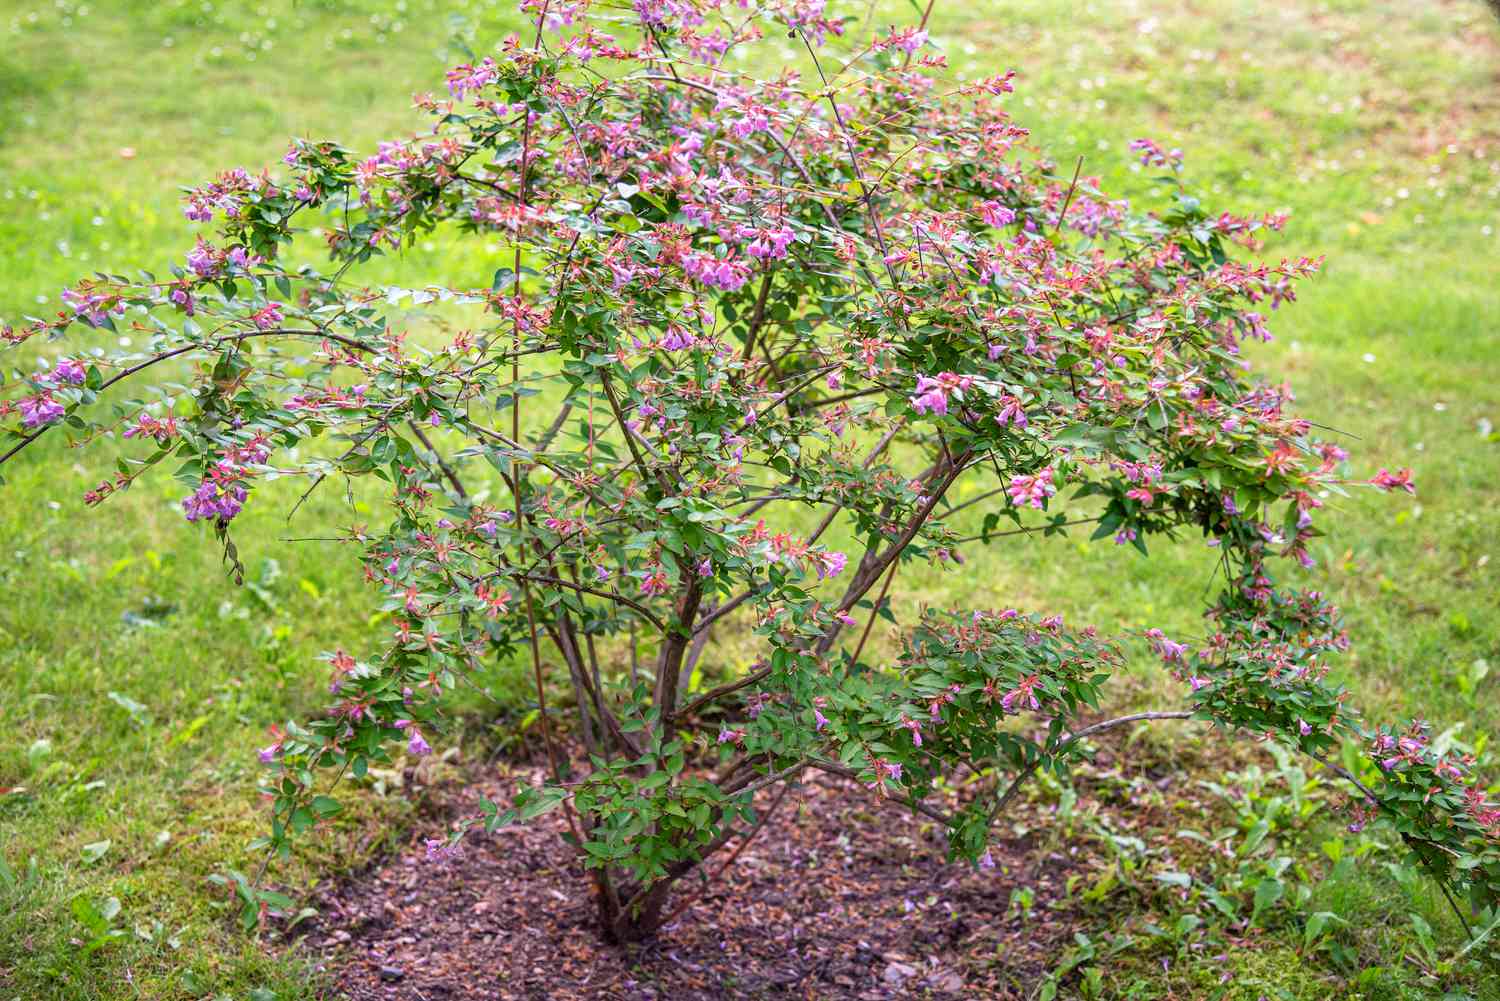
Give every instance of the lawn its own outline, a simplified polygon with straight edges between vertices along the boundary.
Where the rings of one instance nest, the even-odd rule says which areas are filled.
[[[938,2],[932,38],[961,75],[1017,68],[1016,113],[1057,160],[1105,177],[1106,188],[1150,200],[1153,186],[1125,148],[1138,135],[1184,149],[1189,183],[1216,209],[1291,211],[1293,220],[1264,256],[1327,255],[1325,272],[1271,319],[1276,340],[1253,357],[1267,377],[1294,383],[1302,412],[1344,433],[1359,470],[1411,466],[1420,488],[1415,500],[1365,492],[1341,501],[1340,531],[1320,541],[1304,580],[1344,604],[1356,645],[1341,667],[1372,718],[1424,717],[1495,764],[1482,735],[1500,731],[1500,433],[1500,23],[1479,0],[1329,0],[1076,3],[1065,0]],[[180,486],[164,476],[93,512],[80,496],[110,471],[100,450],[72,456],[52,439],[6,467],[0,505],[0,875],[0,998],[312,998],[318,989],[304,959],[238,931],[228,892],[209,877],[258,864],[246,846],[265,824],[253,751],[270,723],[316,710],[325,693],[316,653],[372,628],[356,569],[334,545],[302,540],[350,518],[332,495],[316,497],[288,524],[293,485],[267,490],[236,524],[250,579],[235,588],[205,532],[180,518]],[[266,3],[0,1],[0,318],[56,311],[60,287],[91,270],[161,269],[192,245],[176,190],[230,166],[274,163],[291,135],[335,138],[355,149],[423,126],[408,96],[440,87],[443,67],[493,45],[516,23],[511,4],[470,0],[280,0]],[[1400,856],[1369,843],[1366,866],[1314,868],[1305,884],[1338,870],[1312,901],[1264,934],[1196,952],[1157,938],[1147,927],[1177,919],[1158,896],[1103,893],[1083,909],[1099,931],[1136,927],[1135,944],[1097,962],[1071,957],[1100,978],[1102,996],[1206,997],[1228,969],[1230,997],[1325,997],[1333,984],[1374,997],[1499,996],[1492,977],[1449,961],[1464,942],[1428,886],[1386,866]],[[905,621],[921,602],[1041,607],[1114,631],[1153,625],[1189,633],[1198,621],[1213,555],[1192,540],[1145,560],[1077,539],[1014,539],[957,570],[914,576],[895,611]],[[355,797],[352,814],[274,876],[297,894],[375,858],[400,839],[414,800],[386,784]],[[429,243],[372,272],[374,282],[407,274],[486,275],[495,266]],[[1143,660],[1120,695],[1121,707],[1164,705],[1180,696]],[[488,741],[493,704],[472,700],[447,743],[468,757]],[[1307,914],[1339,914],[1343,960],[1306,933]],[[516,679],[502,672],[485,681],[507,713],[525,710]],[[1265,800],[1279,796],[1290,773],[1263,757]],[[744,660],[728,641],[714,650],[713,670],[736,671]],[[887,4],[873,18],[910,16],[908,5]],[[1064,991],[1093,989],[1075,972]]]

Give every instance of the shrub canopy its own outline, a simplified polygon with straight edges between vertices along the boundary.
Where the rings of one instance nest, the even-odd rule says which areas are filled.
[[[1066,534],[1059,494],[1126,560],[1155,538],[1198,537],[1217,547],[1222,590],[1192,641],[1145,634],[1183,688],[1181,710],[1146,715],[1190,717],[1293,746],[1336,767],[1358,787],[1356,815],[1391,822],[1434,874],[1488,904],[1500,891],[1500,817],[1455,755],[1433,751],[1422,727],[1364,724],[1327,672],[1348,639],[1327,599],[1277,582],[1286,560],[1305,563],[1328,499],[1352,483],[1345,452],[1290,410],[1290,390],[1250,379],[1242,351],[1319,262],[1247,263],[1260,235],[1284,220],[1210,212],[1181,185],[1179,153],[1140,139],[1131,146],[1173,194],[1144,210],[1101,190],[1096,179],[1038,154],[1007,110],[1013,75],[955,82],[920,24],[875,34],[813,1],[637,0],[633,9],[527,0],[532,30],[448,74],[448,96],[418,96],[433,128],[361,158],[333,142],[296,140],[276,170],[232,170],[186,194],[186,216],[217,227],[164,276],[97,275],[64,292],[67,312],[4,329],[8,343],[68,338],[65,358],[14,378],[0,414],[6,461],[46,433],[126,439],[117,472],[86,496],[99,504],[166,459],[186,483],[182,514],[216,536],[234,568],[233,521],[267,475],[382,480],[389,498],[383,522],[346,530],[391,635],[378,649],[329,653],[331,705],[314,719],[286,725],[263,752],[274,797],[273,852],[338,808],[319,788],[318,769],[361,774],[399,749],[426,754],[447,693],[494,657],[530,661],[555,780],[482,817],[491,828],[562,807],[597,886],[605,932],[631,938],[657,926],[672,883],[754,822],[753,793],[812,767],[840,773],[947,826],[953,856],[986,863],[991,825],[1030,774],[1067,768],[1097,708],[1123,641],[1016,608],[926,610],[890,659],[865,643],[903,564],[963,562],[963,552],[1022,533]],[[455,231],[494,278],[488,287],[360,287],[358,267],[440,230]],[[688,694],[695,666],[716,627],[754,634],[755,666],[722,686]],[[950,813],[932,804],[933,787],[961,762],[993,778]],[[569,689],[587,759],[572,761],[556,732],[547,676]],[[408,335],[400,306],[437,300],[483,318]],[[329,270],[288,266],[289,248],[316,227],[328,247]],[[759,79],[738,68],[778,61],[752,54],[779,39],[801,51],[796,65]],[[628,678],[600,667],[626,640],[649,656]],[[106,352],[99,331],[128,331],[136,347]],[[1412,490],[1409,474],[1379,471],[1374,486]]]

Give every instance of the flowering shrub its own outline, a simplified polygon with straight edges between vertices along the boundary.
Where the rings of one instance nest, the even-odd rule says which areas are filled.
[[[1180,185],[1181,153],[1142,139],[1130,145],[1176,194],[1147,212],[1035,153],[1006,110],[1012,74],[953,84],[921,25],[867,38],[818,0],[636,0],[632,15],[580,1],[526,0],[533,31],[448,74],[448,97],[418,96],[434,127],[362,158],[331,142],[295,141],[276,171],[233,170],[186,194],[186,217],[219,226],[164,277],[95,276],[64,292],[65,312],[3,329],[8,344],[78,336],[62,361],[18,377],[0,408],[4,463],[47,433],[129,439],[131,452],[85,499],[97,505],[169,457],[185,485],[182,514],[216,536],[234,569],[233,523],[266,475],[380,480],[390,492],[386,523],[346,531],[393,632],[378,650],[329,653],[331,705],[318,718],[276,729],[262,755],[274,804],[271,853],[338,809],[317,787],[320,769],[360,776],[395,753],[428,754],[446,694],[492,656],[528,659],[554,780],[474,819],[492,829],[561,808],[595,883],[602,933],[616,940],[649,936],[667,915],[672,887],[728,842],[754,834],[753,793],[813,768],[833,772],[945,825],[953,856],[987,866],[991,827],[1030,775],[1067,769],[1089,735],[1138,719],[1195,718],[1299,749],[1340,770],[1357,790],[1356,819],[1390,822],[1434,875],[1485,907],[1500,897],[1500,816],[1458,758],[1432,750],[1422,728],[1365,725],[1326,674],[1348,640],[1326,599],[1276,583],[1278,560],[1306,563],[1324,498],[1353,484],[1343,451],[1289,411],[1289,390],[1247,380],[1241,352],[1318,261],[1251,264],[1230,253],[1284,220],[1210,213]],[[1182,709],[1090,722],[1123,642],[1016,608],[926,611],[891,660],[866,655],[866,641],[903,564],[962,562],[965,548],[1080,524],[1053,510],[1061,494],[1092,512],[1093,537],[1147,553],[1147,539],[1193,532],[1217,547],[1226,583],[1197,642],[1144,635],[1183,686]],[[360,288],[354,268],[441,228],[505,249],[488,287]],[[743,677],[691,695],[689,680],[715,627],[736,622],[751,631],[760,657]],[[408,334],[395,306],[407,298],[484,312],[472,330]],[[727,67],[771,36],[803,49],[806,67],[759,81]],[[950,812],[933,804],[936,785],[960,763],[993,779]],[[568,754],[548,694],[550,676],[569,690],[587,760]],[[189,380],[132,403],[115,387],[190,363]],[[318,227],[333,270],[288,267],[288,248]],[[654,654],[626,680],[600,667],[625,640]],[[85,342],[97,330],[128,330],[139,351],[108,353]],[[1410,472],[1382,470],[1366,485],[1412,491]],[[846,553],[824,541],[836,521],[858,542]],[[429,847],[435,858],[460,850],[463,829]]]

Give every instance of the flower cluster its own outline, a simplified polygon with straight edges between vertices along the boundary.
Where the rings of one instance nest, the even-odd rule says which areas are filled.
[[[254,475],[254,471],[247,467],[264,463],[269,455],[269,443],[264,435],[257,435],[245,444],[229,447],[207,470],[200,484],[181,504],[187,521],[215,520],[222,526],[233,520],[241,511],[248,496],[248,488],[245,481]],[[164,422],[152,422],[157,437],[163,436],[169,427]]]

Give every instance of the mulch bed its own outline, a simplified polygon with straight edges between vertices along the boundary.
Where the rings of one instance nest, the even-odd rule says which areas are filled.
[[[517,782],[537,777],[520,768],[430,791],[431,807],[409,850],[328,891],[318,903],[321,915],[302,945],[313,950],[337,997],[355,1001],[451,1001],[455,999],[603,999],[679,1001],[732,998],[866,999],[1027,998],[1073,938],[1066,915],[1044,909],[1059,896],[1074,863],[1019,840],[1000,845],[992,872],[944,862],[944,836],[929,823],[845,780],[820,774],[795,788],[737,861],[651,943],[622,947],[605,945],[597,936],[586,876],[559,835],[567,825],[561,811],[495,835],[471,834],[461,857],[438,863],[425,861],[420,839],[442,834],[451,817],[475,814],[479,793],[503,803]],[[1029,886],[1038,913],[1027,919],[1011,904],[1011,890]],[[683,893],[699,893],[691,878],[678,885]],[[727,851],[709,862],[714,872]],[[763,808],[775,791],[760,793]]]

